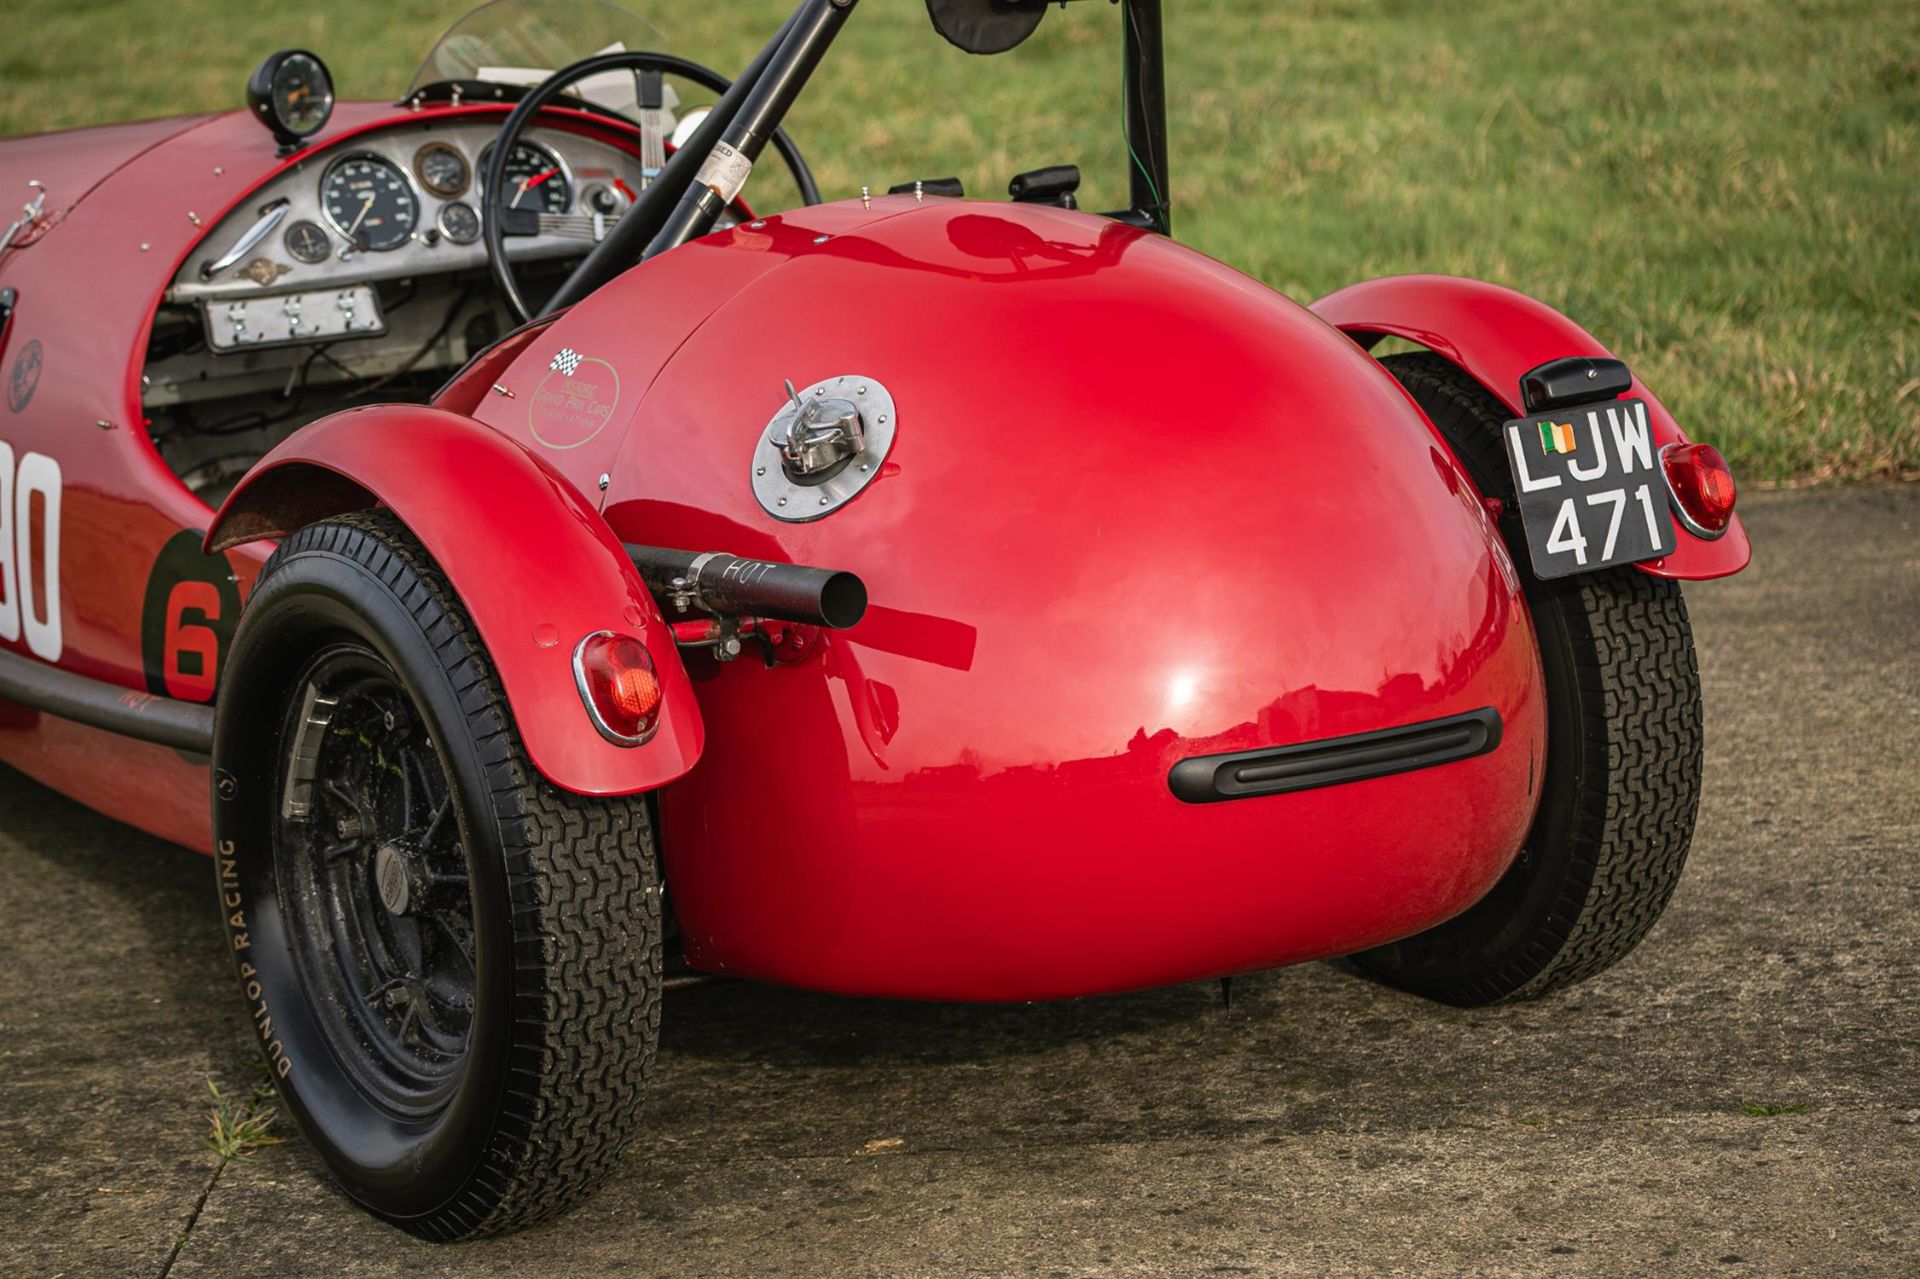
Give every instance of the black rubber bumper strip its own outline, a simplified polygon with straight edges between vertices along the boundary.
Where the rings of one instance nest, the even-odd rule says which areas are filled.
[[[1293,745],[1193,757],[1174,764],[1167,781],[1174,796],[1188,803],[1205,803],[1288,793],[1404,773],[1469,758],[1492,751],[1501,741],[1501,720],[1491,707],[1417,724]]]
[[[212,706],[158,696],[68,672],[35,659],[0,650],[0,700],[10,701],[87,726],[196,754],[211,753],[214,717]]]

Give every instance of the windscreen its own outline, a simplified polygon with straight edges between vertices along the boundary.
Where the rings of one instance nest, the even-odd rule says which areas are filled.
[[[673,52],[667,36],[649,16],[665,7],[656,0],[623,5],[612,0],[495,0],[468,13],[438,39],[406,88],[406,97],[438,83],[479,81],[519,86],[537,84],[556,69],[599,53],[638,49]]]
[[[1123,209],[1129,202],[1121,81],[1121,6],[1078,2],[1049,10],[1046,19],[1017,49],[992,57],[970,55],[941,37],[920,0],[861,0],[785,121],[785,128],[810,162],[826,200],[857,197],[863,185],[876,194],[917,179],[959,177],[972,198],[1006,199],[1009,180],[1022,171],[1069,163],[1081,168],[1080,205],[1091,210]],[[451,80],[530,85],[560,67],[602,51],[646,49],[691,59],[730,79],[746,66],[794,9],[794,0],[496,0],[463,17],[438,40],[408,86],[408,94]],[[794,204],[794,185],[770,151],[742,194],[757,210],[774,211]],[[673,132],[684,139],[715,94],[671,77]],[[578,92],[611,109],[629,111],[633,100],[631,77],[617,73],[584,81]]]

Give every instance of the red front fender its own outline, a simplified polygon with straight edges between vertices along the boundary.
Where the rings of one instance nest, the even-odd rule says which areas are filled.
[[[209,553],[258,538],[279,537],[330,515],[380,504],[391,509],[420,539],[452,582],[496,666],[512,713],[534,767],[557,786],[583,794],[616,795],[658,788],[688,772],[704,746],[704,725],[670,631],[614,535],[591,503],[548,465],[508,438],[462,415],[416,405],[384,405],[341,412],[302,429],[268,454],[228,497],[205,537]],[[582,637],[603,629],[640,637],[653,657],[665,696],[659,729],[645,746],[616,746],[597,733],[576,690],[571,655]]]
[[[1521,415],[1519,385],[1522,374],[1550,360],[1572,356],[1613,357],[1597,339],[1555,309],[1516,291],[1472,279],[1433,275],[1409,275],[1378,279],[1349,286],[1311,303],[1310,310],[1369,347],[1381,336],[1397,336],[1421,345],[1464,368],[1517,417]],[[1679,579],[1706,579],[1726,576],[1744,569],[1752,556],[1748,538],[1737,514],[1724,536],[1712,541],[1701,540],[1675,522],[1677,545],[1672,555],[1637,566],[1656,576]],[[1656,446],[1688,440],[1662,403],[1635,377],[1630,394],[1645,399]]]

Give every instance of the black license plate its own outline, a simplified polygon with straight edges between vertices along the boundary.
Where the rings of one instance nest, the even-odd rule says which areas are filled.
[[[1508,422],[1503,430],[1534,574],[1543,580],[1664,556],[1675,548],[1673,525],[1643,400],[1625,399],[1558,410]]]

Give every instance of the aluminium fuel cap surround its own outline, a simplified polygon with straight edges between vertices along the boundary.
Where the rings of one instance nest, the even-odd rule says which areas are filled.
[[[849,373],[824,379],[796,392],[788,382],[789,397],[761,431],[751,461],[751,483],[757,501],[768,514],[784,522],[802,523],[818,520],[842,507],[876,478],[890,450],[897,427],[897,412],[893,396],[877,378]]]

